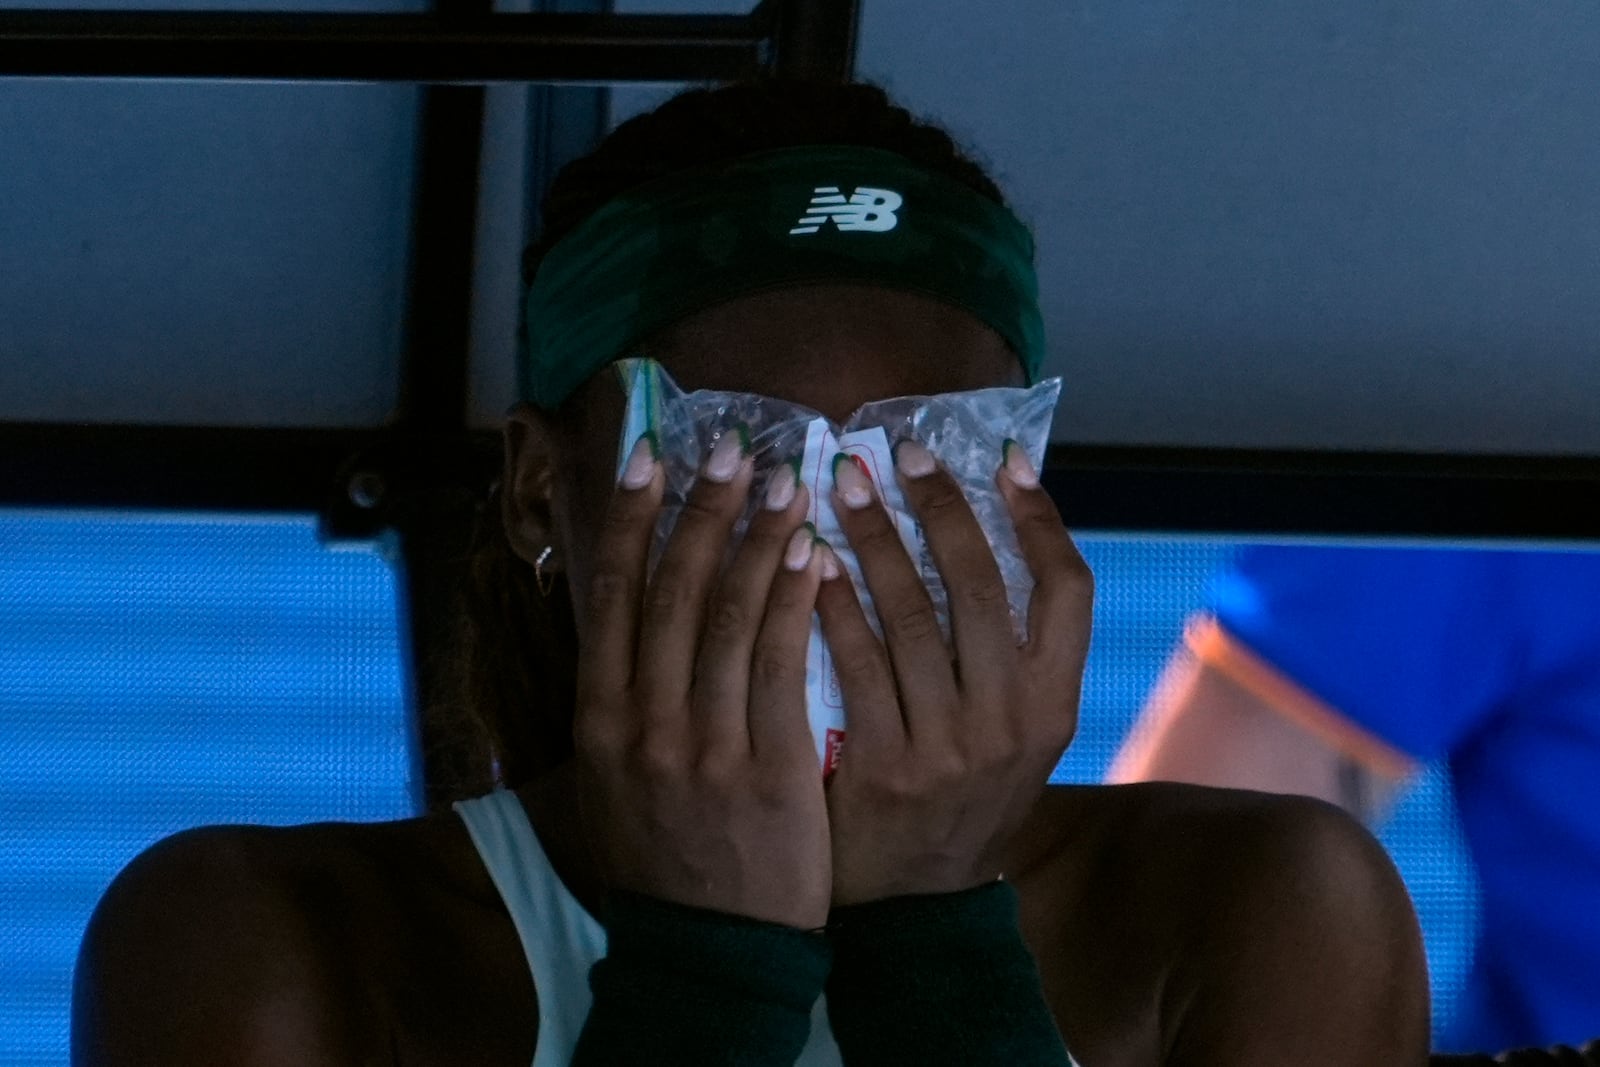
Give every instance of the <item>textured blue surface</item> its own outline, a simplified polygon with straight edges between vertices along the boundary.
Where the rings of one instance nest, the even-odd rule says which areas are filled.
[[[373,551],[330,552],[317,543],[312,519],[232,520],[0,513],[0,845],[0,1065],[65,1065],[71,973],[79,938],[94,904],[117,871],[142,848],[173,831],[198,824],[384,820],[412,815],[412,749],[403,693],[403,665],[393,572]]]
[[[371,551],[331,552],[317,543],[311,520],[214,519],[0,512],[0,812],[0,1065],[30,1067],[65,1064],[71,971],[79,937],[92,907],[116,871],[144,846],[176,829],[208,823],[394,819],[413,814],[411,738],[406,720],[396,584],[388,563]],[[1140,540],[1083,536],[1079,540],[1098,578],[1097,619],[1079,734],[1057,773],[1057,781],[1100,779],[1214,568],[1228,558],[1233,545],[1192,539]],[[1473,889],[1441,774],[1429,773],[1401,806],[1383,836],[1416,898],[1428,944],[1440,1021],[1445,1020],[1464,971],[1472,935]]]

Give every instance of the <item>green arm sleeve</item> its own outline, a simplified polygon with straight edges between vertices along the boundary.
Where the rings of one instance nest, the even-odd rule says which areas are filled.
[[[1012,1067],[1067,1067],[1071,1062],[1043,996],[1038,969],[1020,934],[1015,891],[1002,881],[955,894],[905,897],[836,909],[828,927],[836,956],[826,991],[831,1026],[847,1065],[915,1064],[924,1067],[1002,1064]]]
[[[607,904],[608,955],[592,967],[589,980],[595,998],[572,1060],[573,1067],[624,1067],[635,1064],[665,1067],[791,1067],[808,1039],[811,1012],[828,973],[832,951],[823,935],[740,917],[677,905],[633,894],[615,894]]]

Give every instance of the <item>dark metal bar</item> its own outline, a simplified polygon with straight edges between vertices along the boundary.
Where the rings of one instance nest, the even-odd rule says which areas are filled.
[[[396,424],[410,430],[455,431],[463,427],[468,393],[472,278],[485,89],[479,86],[427,86],[422,89],[416,186],[413,205],[410,290],[406,306],[405,346],[401,367]]]
[[[408,492],[413,484],[461,484],[481,495],[499,469],[500,445],[498,433],[476,432],[462,440],[420,438],[403,444],[385,430],[240,428],[0,423],[0,506],[239,512],[330,512],[337,500],[350,500],[355,506],[347,510],[367,516],[333,532],[338,536],[367,537],[380,531],[379,509],[392,492]]]
[[[859,0],[766,0],[759,13],[770,21],[774,43],[773,69],[779,76],[819,81],[846,82],[853,76],[860,14]]]
[[[434,435],[458,440],[466,437],[466,408],[470,377],[472,293],[486,90],[480,85],[425,85],[421,90],[417,188],[413,206],[411,280],[395,431],[408,443]],[[419,803],[428,810],[466,793],[479,792],[488,784],[490,768],[486,745],[453,727],[439,710],[455,704],[455,635],[460,632],[458,595],[466,578],[477,498],[460,480],[453,483],[436,481],[395,497],[383,515],[398,535],[405,593],[403,618],[410,637],[409,674]],[[480,19],[492,13],[492,0],[435,0],[434,12],[448,19]]]
[[[1043,479],[1073,528],[1206,534],[1299,533],[1336,535],[1600,541],[1600,458],[1575,458],[1263,452],[1213,450],[1056,447],[1051,450]],[[425,486],[460,486],[480,497],[499,470],[501,442],[494,431],[400,441],[382,430],[199,429],[127,426],[0,424],[0,506],[101,507],[236,511],[319,511],[334,497],[359,498],[372,518],[331,531],[337,536],[367,536],[380,529],[381,500]]]
[[[175,510],[316,512],[322,508],[346,459],[376,437],[372,431],[348,430],[199,428],[140,426],[0,423],[0,505],[17,506],[171,509]]]
[[[761,71],[766,39],[764,23],[750,16],[620,16],[564,13],[510,14],[425,14],[281,13],[30,10],[0,10],[0,76],[41,76],[445,82],[525,81],[529,82],[737,80]]]
[[[1600,458],[1438,455],[1056,446],[1049,451],[1043,480],[1070,526],[1086,529],[1241,534],[1373,535],[1503,539],[1600,540],[1600,510],[1587,504],[1600,497]]]

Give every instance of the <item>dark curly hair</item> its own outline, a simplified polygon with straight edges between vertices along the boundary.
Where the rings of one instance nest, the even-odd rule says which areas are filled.
[[[813,145],[851,145],[889,150],[1004,205],[1003,195],[984,170],[940,128],[919,121],[875,86],[769,80],[686,92],[614,129],[594,151],[561,169],[543,201],[541,233],[523,256],[524,282],[531,281],[548,251],[609,200],[652,179],[768,150]],[[569,595],[560,577],[541,595],[533,568],[513,552],[502,525],[497,490],[480,510],[461,602],[456,694],[448,707],[429,710],[448,719],[449,758],[439,762],[455,780],[430,783],[437,803],[479,794],[497,785],[515,788],[571,755],[577,645]]]

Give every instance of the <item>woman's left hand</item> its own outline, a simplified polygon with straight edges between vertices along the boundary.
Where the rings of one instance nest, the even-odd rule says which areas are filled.
[[[1010,508],[1023,555],[1034,577],[1026,644],[1017,646],[1003,581],[989,545],[957,483],[914,441],[896,448],[896,471],[906,499],[918,518],[948,594],[953,639],[946,643],[925,586],[865,474],[845,459],[836,463],[835,509],[860,565],[885,635],[881,642],[871,629],[848,577],[823,582],[816,604],[842,689],[848,721],[844,750],[827,790],[833,857],[833,904],[839,906],[904,895],[955,892],[999,878],[1005,847],[1033,805],[1074,732],[1093,600],[1093,579],[1021,449],[1010,443],[996,478]]]

